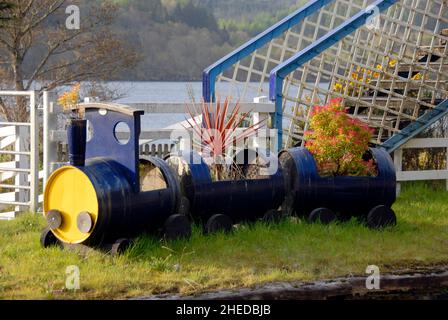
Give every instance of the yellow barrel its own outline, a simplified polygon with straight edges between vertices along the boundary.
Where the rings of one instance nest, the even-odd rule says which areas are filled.
[[[99,206],[96,191],[89,177],[81,170],[75,167],[67,166],[59,169],[53,173],[49,179],[44,195],[44,210],[46,214],[53,210],[57,210],[61,215],[61,226],[52,231],[58,239],[66,243],[81,243],[88,239],[95,227],[98,217]],[[93,226],[91,231],[86,233],[81,232],[77,226],[77,216],[83,212],[88,212],[93,221]]]
[[[47,183],[44,194],[44,213],[54,234],[60,241],[71,244],[83,244],[95,245],[107,240],[115,238],[117,234],[126,234],[128,230],[127,225],[132,218],[130,213],[132,210],[131,205],[132,189],[123,172],[123,168],[115,162],[103,159],[96,159],[87,166],[83,167],[65,166],[55,171],[50,177]],[[55,219],[55,223],[51,224],[51,219]]]
[[[71,244],[82,244],[93,246],[114,243],[117,239],[132,237],[145,232],[157,232],[164,227],[169,217],[176,214],[179,206],[180,188],[178,181],[166,163],[160,159],[150,158],[151,162],[162,171],[167,183],[167,187],[163,189],[136,193],[128,180],[127,169],[116,161],[105,158],[94,158],[87,161],[86,165],[82,167],[66,166],[59,169],[52,174],[47,183],[44,194],[44,213],[52,232],[59,241]]]

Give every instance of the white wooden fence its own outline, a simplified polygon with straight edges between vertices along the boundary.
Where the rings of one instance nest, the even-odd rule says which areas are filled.
[[[39,192],[45,184],[46,179],[53,169],[61,165],[56,158],[58,144],[63,143],[66,139],[66,133],[57,129],[57,116],[61,111],[50,99],[48,93],[44,92],[41,107],[37,104],[35,91],[18,92],[14,91],[0,91],[0,97],[10,96],[8,97],[21,96],[28,97],[29,101],[30,121],[25,123],[0,122],[0,219],[13,219],[18,212],[28,211],[37,212],[43,199]],[[447,180],[447,191],[448,189],[448,168],[436,171],[403,171],[403,150],[411,148],[448,148],[448,139],[414,139],[395,152],[395,164],[397,171],[398,190],[401,182],[408,181],[431,180]],[[140,153],[147,155],[162,156],[171,149],[172,143],[165,146],[154,144],[150,142],[159,139],[170,139],[172,131],[180,128],[170,128],[146,130],[142,132],[140,139],[145,142],[140,146]],[[185,113],[184,104],[169,103],[159,104],[146,103],[129,105],[135,108],[142,109],[148,113]],[[241,112],[253,111],[256,122],[269,116],[274,110],[274,105],[260,99],[255,103],[246,103],[241,105]],[[43,170],[39,170],[39,111],[43,111],[42,123],[43,129]],[[267,129],[267,137],[277,136]],[[39,190],[40,179],[44,179]],[[276,145],[275,140],[271,144]]]
[[[394,152],[394,159],[395,167],[397,171],[397,193],[401,192],[401,186],[400,182],[413,181],[442,180],[446,180],[446,188],[448,192],[448,138],[421,138],[411,140],[402,147]],[[403,151],[406,149],[421,149],[424,148],[445,148],[447,151],[447,157],[446,166],[447,166],[445,170],[430,170],[408,171],[403,171]]]
[[[48,99],[48,95],[44,95],[44,106],[46,106],[44,112],[44,152],[43,156],[44,160],[44,183],[48,176],[53,170],[61,165],[60,160],[57,155],[58,145],[66,143],[66,132],[57,127],[57,121],[58,115],[62,113],[62,109],[54,103]],[[162,157],[170,152],[178,141],[172,141],[172,132],[189,126],[185,121],[183,124],[178,124],[165,128],[143,129],[140,135],[140,154]],[[126,106],[145,111],[145,114],[185,114],[186,110],[185,103],[131,103]],[[240,108],[240,112],[252,112],[253,120],[256,123],[268,118],[270,113],[273,113],[275,109],[274,104],[268,102],[268,97],[260,97],[255,99],[253,103],[241,103]],[[260,139],[265,139],[266,137],[276,137],[276,134],[271,131],[260,133]],[[199,107],[198,110],[191,110],[194,116],[199,116]],[[229,111],[233,110],[234,106],[230,106]],[[160,144],[159,140],[166,140]],[[257,144],[256,140],[253,144]],[[273,141],[270,145],[274,145]]]
[[[0,91],[0,97],[15,97],[20,96],[27,97],[29,102],[29,122],[0,122],[0,187],[1,191],[0,196],[0,207],[3,212],[0,212],[0,219],[10,219],[14,218],[17,212],[29,211],[36,212],[38,208],[39,198],[39,172],[38,109],[36,102],[36,93],[32,91],[16,92],[18,91]]]

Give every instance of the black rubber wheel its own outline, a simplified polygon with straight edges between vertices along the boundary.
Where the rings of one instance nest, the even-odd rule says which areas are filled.
[[[183,239],[191,237],[192,230],[191,228],[191,224],[187,216],[180,214],[176,214],[170,216],[165,222],[163,232],[165,240],[174,240]]]
[[[52,232],[49,228],[47,228],[43,230],[40,237],[40,243],[43,248],[48,248],[52,246],[57,246],[62,247],[62,245],[60,242]]]
[[[367,216],[366,223],[369,228],[376,229],[382,229],[388,227],[397,225],[397,221],[395,213],[392,209],[384,205],[380,205],[370,210]]]
[[[226,215],[222,214],[216,214],[211,217],[208,220],[205,226],[205,233],[207,234],[211,234],[219,232],[229,233],[231,231],[233,227],[233,223],[230,217]]]
[[[262,220],[267,223],[277,223],[281,221],[283,217],[282,214],[283,214],[282,211],[274,210],[270,210],[266,212],[263,217]]]
[[[337,217],[333,211],[327,208],[317,208],[311,212],[307,220],[311,223],[320,223],[326,225],[332,223],[337,220]]]
[[[116,240],[112,245],[110,252],[111,255],[117,255],[121,254],[126,251],[129,247],[130,246],[130,242],[129,239],[125,238],[123,238]]]
[[[190,212],[190,201],[185,197],[181,197],[180,205],[179,208],[178,213],[185,216],[189,216]]]

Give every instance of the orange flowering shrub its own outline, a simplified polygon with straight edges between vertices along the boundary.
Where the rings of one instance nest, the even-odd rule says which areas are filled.
[[[310,125],[311,131],[305,133],[306,145],[307,149],[312,153],[316,161],[320,176],[373,176],[377,175],[376,167],[373,160],[364,160],[363,157],[369,149],[368,144],[372,137],[373,131],[365,124],[361,121],[350,117],[342,105],[342,99],[334,99],[324,106],[316,106],[313,111]]]
[[[64,111],[74,113],[75,116],[79,118],[83,118],[84,114],[83,110],[82,110],[78,107],[79,95],[80,90],[81,86],[79,82],[73,86],[71,90],[62,94],[62,95],[58,97],[58,103],[63,107]]]

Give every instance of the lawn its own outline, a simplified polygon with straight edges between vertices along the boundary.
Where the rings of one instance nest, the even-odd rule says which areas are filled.
[[[13,221],[0,221],[0,298],[27,299],[119,299],[153,294],[170,293],[188,294],[228,288],[233,288],[275,281],[301,280],[306,281],[358,274],[363,275],[368,264],[378,265],[382,272],[390,272],[400,268],[408,268],[448,263],[448,192],[437,191],[420,184],[405,188],[394,207],[398,217],[397,227],[381,231],[369,230],[355,221],[327,226],[310,225],[291,218],[274,225],[259,224],[239,227],[230,235],[219,234],[205,237],[196,228],[190,240],[167,243],[146,237],[141,238],[123,255],[113,257],[95,250],[82,253],[63,250],[58,248],[42,249],[39,243],[40,230],[45,225],[41,216],[24,215]],[[75,265],[80,269],[80,290],[75,291],[64,289],[66,278],[66,266]]]

